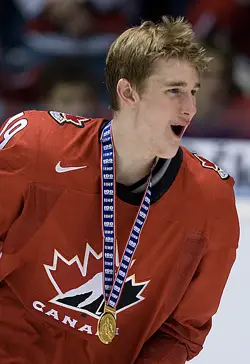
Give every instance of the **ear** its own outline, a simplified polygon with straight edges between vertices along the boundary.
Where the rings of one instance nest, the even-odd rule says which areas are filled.
[[[130,106],[130,107],[134,107],[139,99],[138,93],[136,91],[128,80],[124,78],[123,78],[119,80],[117,84],[117,93],[120,99],[121,103],[124,103]]]

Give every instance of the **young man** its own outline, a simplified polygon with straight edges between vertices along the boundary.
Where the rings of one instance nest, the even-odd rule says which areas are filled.
[[[0,234],[2,242],[2,254],[0,262],[0,364],[14,363],[33,364],[117,363],[121,364],[146,363],[183,364],[198,354],[211,327],[211,320],[218,308],[221,296],[236,255],[239,233],[232,178],[214,164],[180,146],[181,139],[196,111],[195,99],[199,86],[199,74],[207,65],[208,60],[203,49],[195,42],[191,26],[182,19],[164,19],[158,24],[148,22],[126,31],[111,45],[106,64],[106,77],[114,116],[111,122],[101,119],[89,119],[57,112],[23,112],[7,120],[0,132]]]

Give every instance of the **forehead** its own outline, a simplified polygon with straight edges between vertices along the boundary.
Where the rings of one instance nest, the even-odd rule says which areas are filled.
[[[193,88],[194,87],[199,84],[199,76],[197,71],[194,65],[187,61],[172,58],[168,60],[163,59],[155,61],[153,68],[152,73],[148,81],[150,82],[164,84],[168,83],[169,84],[180,83],[182,82]]]

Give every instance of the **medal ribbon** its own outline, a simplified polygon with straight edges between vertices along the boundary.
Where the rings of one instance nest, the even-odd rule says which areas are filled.
[[[115,154],[111,129],[112,121],[110,121],[103,130],[101,138],[101,152],[102,190],[102,223],[103,245],[103,276],[104,298],[106,305],[112,309],[116,309],[123,289],[131,262],[139,242],[140,236],[149,212],[151,197],[151,183],[153,166],[147,182],[147,186],[129,236],[117,273],[115,275],[115,256],[116,234],[115,208],[116,190],[115,163]]]

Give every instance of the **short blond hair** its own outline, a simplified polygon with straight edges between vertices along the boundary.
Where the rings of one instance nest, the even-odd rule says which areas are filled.
[[[115,111],[119,111],[119,102],[116,88],[119,79],[125,78],[135,87],[138,92],[142,91],[143,82],[151,75],[153,68],[153,63],[159,59],[166,59],[175,58],[188,61],[192,63],[199,73],[208,68],[208,63],[210,58],[206,57],[206,51],[200,44],[195,41],[195,36],[191,24],[182,17],[175,18],[163,16],[161,22],[157,23],[150,21],[145,21],[139,26],[130,28],[120,35],[112,44],[107,55],[105,73],[106,85],[109,93],[111,108]]]

